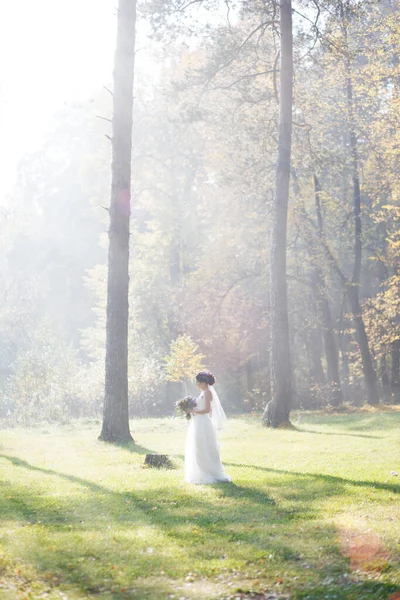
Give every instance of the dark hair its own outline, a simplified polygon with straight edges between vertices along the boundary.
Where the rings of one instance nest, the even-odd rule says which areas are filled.
[[[211,386],[215,385],[215,378],[212,373],[206,371],[202,371],[196,375],[196,381],[205,383]]]

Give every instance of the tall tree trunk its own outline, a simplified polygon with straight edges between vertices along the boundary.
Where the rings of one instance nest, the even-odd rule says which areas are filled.
[[[379,403],[379,398],[376,374],[365,329],[359,297],[360,280],[362,264],[362,231],[361,208],[361,195],[359,171],[358,144],[355,123],[353,89],[351,70],[350,56],[346,55],[346,73],[347,77],[346,86],[349,135],[352,168],[353,194],[354,234],[354,262],[352,280],[347,285],[347,293],[352,312],[355,329],[362,360],[364,379],[367,393],[368,403],[374,405]],[[341,5],[341,15],[346,45],[348,49],[347,35],[348,19],[347,10]]]
[[[287,221],[290,175],[292,127],[293,61],[292,0],[280,0],[281,65],[280,70],[280,113],[278,155],[274,209],[271,237],[270,296],[271,326],[271,400],[267,405],[263,417],[263,423],[275,427],[289,420],[289,416],[293,399],[293,388],[289,336],[286,267],[287,235]]]
[[[133,95],[136,11],[136,0],[118,0],[117,39],[114,63],[114,80],[112,134],[112,177],[109,236],[107,306],[105,392],[103,422],[100,439],[113,442],[132,441],[129,427],[128,400],[128,320],[129,306],[128,302],[129,280],[129,232],[131,185],[131,163]]]
[[[329,403],[333,406],[338,406],[342,403],[343,399],[340,381],[338,351],[336,345],[331,308],[326,293],[323,275],[320,269],[316,268],[314,276],[314,288],[321,317],[325,352],[327,364],[327,376],[328,398]],[[315,173],[314,176],[315,205],[316,209],[319,237],[323,239],[324,233],[324,226],[321,205],[321,187],[319,179]]]

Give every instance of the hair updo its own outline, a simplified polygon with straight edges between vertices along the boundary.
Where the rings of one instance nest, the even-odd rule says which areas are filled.
[[[196,375],[196,381],[198,382],[205,383],[211,386],[215,385],[215,378],[212,373],[206,371],[202,371]]]

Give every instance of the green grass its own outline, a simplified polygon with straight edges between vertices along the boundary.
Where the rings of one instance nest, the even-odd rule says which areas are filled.
[[[255,417],[232,419],[221,437],[222,458],[235,483],[209,486],[191,486],[183,482],[183,453],[186,424],[184,420],[144,420],[132,422],[131,429],[137,444],[122,448],[97,441],[100,425],[91,422],[70,427],[0,430],[0,599],[37,598],[72,600],[95,599],[108,600],[186,598],[210,599],[244,597],[243,592],[267,592],[283,598],[302,599],[387,599],[400,588],[400,480],[390,472],[400,472],[400,411],[331,415],[293,414],[297,432],[263,429]],[[149,451],[169,454],[176,468],[171,470],[144,469],[144,454]]]

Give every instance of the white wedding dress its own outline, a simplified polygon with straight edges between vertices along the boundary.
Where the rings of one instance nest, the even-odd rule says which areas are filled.
[[[219,455],[219,446],[217,434],[217,428],[220,428],[226,420],[225,414],[221,406],[216,391],[209,387],[214,399],[211,402],[211,413],[207,414],[200,414],[192,415],[188,429],[186,442],[185,461],[185,479],[188,483],[197,484],[208,484],[226,482],[231,482],[230,476],[226,474]],[[204,410],[205,406],[204,392],[203,391],[197,399],[197,409]]]

